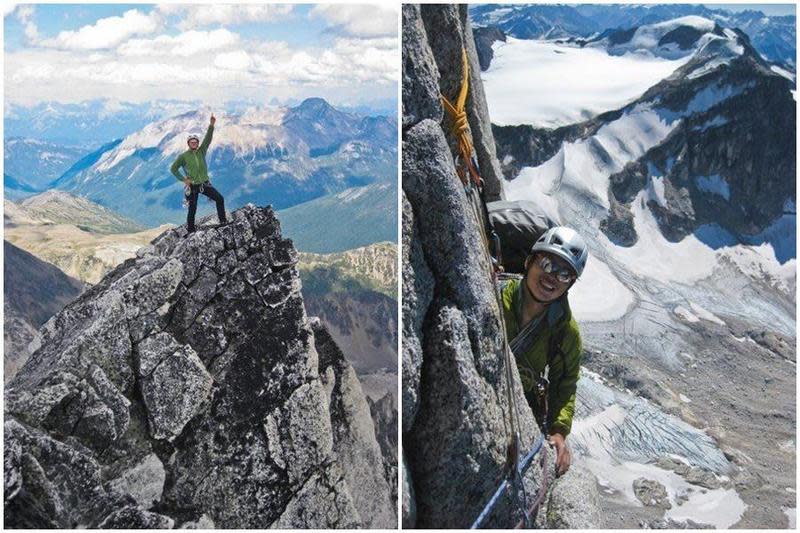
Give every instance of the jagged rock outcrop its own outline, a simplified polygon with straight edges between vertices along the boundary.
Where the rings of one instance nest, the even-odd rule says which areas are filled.
[[[362,521],[361,526],[368,528],[381,528],[396,523],[396,515],[392,501],[392,494],[385,473],[383,455],[378,441],[369,403],[363,392],[354,369],[347,361],[330,334],[319,319],[313,319],[311,324],[319,357],[319,375],[329,399],[331,426],[333,430],[334,451],[343,469],[346,481]]]
[[[468,18],[466,5],[444,9],[440,5],[411,6],[403,10],[403,123],[404,129],[427,117],[440,122],[443,111],[439,98],[440,93],[455,102],[463,79],[462,50],[466,50],[470,65],[468,94],[466,108],[475,151],[485,184],[485,194],[490,201],[500,199],[502,194],[501,180],[502,176],[496,154],[496,149],[481,79],[477,53],[471,27]],[[455,148],[455,140],[449,139],[450,144]]]
[[[396,509],[398,497],[398,461],[397,457],[398,447],[398,422],[396,402],[393,393],[389,392],[375,402],[367,396],[370,412],[374,423],[376,436],[383,456],[384,469],[392,494],[392,502]]]
[[[325,330],[306,317],[292,241],[280,238],[280,226],[271,209],[249,205],[231,214],[231,224],[220,227],[205,225],[187,238],[184,227],[167,231],[105,277],[43,326],[41,346],[5,389],[5,524],[10,527],[214,527],[237,528],[296,527],[394,527],[396,520],[389,501],[390,494],[367,403],[352,370]]]
[[[451,138],[445,132],[449,127],[438,109],[438,93],[456,94],[461,80],[461,46],[467,46],[471,74],[468,110],[473,137],[493,143],[466,6],[444,5],[404,5],[403,76],[403,271],[403,485],[403,527],[469,528],[502,478],[509,435],[508,405],[499,313],[476,220],[471,215],[466,194],[455,172]],[[511,392],[519,409],[523,449],[528,450],[540,433],[524,398],[515,365]],[[508,498],[502,501],[485,525],[497,527],[513,527],[519,519]],[[535,494],[543,477],[539,461],[535,461],[525,479],[527,494]],[[483,176],[499,166],[493,153],[477,151]],[[545,466],[554,478],[553,453]],[[544,508],[536,524],[546,526]],[[406,28],[411,28],[416,38],[405,39]],[[420,110],[438,110],[429,114]]]
[[[494,55],[492,45],[497,41],[506,42],[506,36],[502,29],[496,26],[489,26],[485,27],[477,27],[473,29],[477,54],[481,70],[485,72],[489,68]]]

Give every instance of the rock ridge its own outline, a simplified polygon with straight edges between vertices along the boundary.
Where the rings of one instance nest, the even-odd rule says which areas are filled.
[[[232,213],[228,225],[214,226],[205,218],[196,233],[187,236],[183,227],[166,231],[67,306],[41,327],[41,345],[5,389],[5,517],[8,527],[101,527],[154,528],[198,525],[229,528],[304,527],[392,527],[396,521],[368,405],[352,369],[322,326],[305,315],[295,247],[280,235],[280,225],[272,209],[248,205]],[[371,455],[354,471],[346,461],[366,449]],[[338,393],[326,392],[326,375],[334,367]],[[374,497],[363,498],[366,487]]]

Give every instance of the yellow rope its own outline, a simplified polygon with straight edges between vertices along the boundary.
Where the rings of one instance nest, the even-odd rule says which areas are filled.
[[[460,91],[455,105],[450,102],[444,95],[440,95],[445,110],[451,118],[452,122],[451,132],[457,140],[461,157],[476,185],[480,186],[480,178],[477,171],[472,163],[472,157],[473,147],[471,139],[467,113],[466,112],[466,103],[469,85],[469,64],[465,48],[462,48],[462,79]],[[466,176],[459,174],[463,182]]]

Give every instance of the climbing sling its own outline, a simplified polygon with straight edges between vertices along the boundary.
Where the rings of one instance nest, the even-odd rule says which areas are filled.
[[[441,95],[443,106],[453,123],[451,131],[457,141],[459,154],[456,158],[456,172],[464,187],[472,213],[478,226],[489,276],[494,287],[502,336],[507,400],[509,408],[507,415],[511,435],[507,446],[507,459],[505,478],[471,527],[479,528],[500,500],[501,496],[511,489],[522,517],[522,524],[529,528],[538,509],[537,498],[529,509],[522,477],[536,454],[544,448],[544,432],[521,461],[521,446],[519,412],[513,392],[513,366],[515,360],[507,337],[502,298],[498,285],[498,273],[502,258],[500,240],[489,219],[484,193],[484,184],[481,177],[477,160],[473,154],[473,147],[470,137],[468,118],[465,110],[469,83],[469,65],[466,50],[462,48],[462,84],[456,101],[453,105],[445,96]],[[495,258],[489,251],[493,247]]]

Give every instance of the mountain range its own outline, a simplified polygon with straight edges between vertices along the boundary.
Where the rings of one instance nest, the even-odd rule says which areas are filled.
[[[42,260],[56,266],[66,274],[85,283],[96,283],[110,270],[125,260],[134,256],[139,248],[145,245],[169,226],[164,226],[148,229],[99,205],[80,197],[59,191],[49,191],[26,199],[21,204],[4,200],[4,231],[5,239]]]
[[[497,26],[507,35],[522,39],[546,39],[589,38],[608,30],[633,30],[638,27],[667,21],[686,16],[700,16],[732,29],[740,29],[749,37],[755,49],[767,59],[794,72],[796,67],[796,15],[768,16],[757,10],[733,11],[700,5],[680,4],[627,5],[621,4],[534,5],[526,4],[484,4],[470,7],[470,17],[476,27]]]
[[[140,103],[126,102],[104,98],[73,103],[63,103],[55,101],[42,102],[32,106],[25,106],[13,103],[7,103],[4,120],[6,138],[28,138],[56,144],[79,144],[87,148],[97,147],[113,139],[121,138],[144,127],[148,124],[203,107],[202,101],[155,100]],[[382,115],[393,115],[397,107],[393,99],[371,103],[336,107],[342,111],[363,116]],[[228,101],[221,107],[230,112],[239,113],[261,105],[291,107],[299,105],[303,100],[292,98],[282,101],[272,98],[268,102],[240,101]]]
[[[613,33],[595,41],[574,46],[597,46],[612,54],[633,46],[641,49],[643,41],[649,43],[651,55],[685,56],[686,60],[678,69],[626,106],[602,113],[591,120],[549,130],[530,126],[494,126],[494,134],[506,176],[514,178],[506,190],[513,195],[550,191],[555,187],[571,187],[586,191],[598,207],[609,210],[601,226],[613,241],[631,247],[636,241],[632,211],[639,192],[643,194],[665,236],[673,243],[709,224],[722,229],[722,234],[700,231],[711,245],[718,247],[728,242],[773,241],[782,263],[795,255],[789,236],[778,238],[768,229],[785,215],[793,216],[795,181],[794,136],[794,105],[791,80],[773,71],[752,46],[746,35],[699,17],[687,17],[642,27],[622,35]],[[752,137],[755,130],[761,132],[757,139]]]
[[[219,113],[214,136],[207,157],[212,183],[226,197],[226,207],[235,208],[248,202],[273,205],[278,210],[351,187],[396,181],[396,120],[391,117],[364,117],[340,112],[321,99],[312,98],[293,108],[268,108],[250,109],[241,113]],[[204,133],[212,110],[197,110],[151,124],[117,142],[110,143],[74,165],[50,186],[78,194],[149,226],[164,222],[183,223],[182,187],[169,171],[170,165],[185,148],[186,137],[189,132]],[[206,203],[201,201],[200,214],[208,210]]]
[[[4,141],[4,182],[7,198],[10,192],[25,194],[43,190],[66,171],[88,151],[91,145],[77,145],[38,140],[32,138],[6,137]]]

